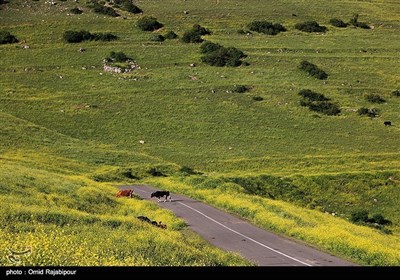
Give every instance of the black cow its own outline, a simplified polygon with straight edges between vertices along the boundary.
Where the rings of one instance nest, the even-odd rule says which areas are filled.
[[[384,125],[387,126],[391,126],[392,125],[391,121],[384,121]]]
[[[171,200],[172,202],[171,198],[170,193],[169,191],[156,191],[151,194],[151,198],[155,197],[159,200],[157,201],[160,202],[162,197],[166,196],[165,197],[164,202],[166,202],[168,198],[170,202]]]

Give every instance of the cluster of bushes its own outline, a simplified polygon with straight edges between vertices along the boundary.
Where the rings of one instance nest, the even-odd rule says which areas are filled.
[[[377,117],[379,114],[379,110],[376,108],[369,108],[371,109],[363,107],[357,110],[357,111],[359,115],[365,115],[372,118],[375,117]]]
[[[280,32],[284,32],[288,30],[282,25],[277,23],[274,24],[270,22],[266,21],[254,21],[248,24],[248,28],[252,31],[253,31],[266,34],[269,35],[276,35],[280,33]]]
[[[112,41],[118,39],[118,37],[117,36],[110,33],[91,33],[88,31],[84,30],[78,31],[73,31],[69,30],[64,32],[63,36],[64,40],[65,40],[70,43],[78,43],[84,41]]]
[[[144,16],[137,21],[137,24],[140,29],[144,31],[153,31],[162,28],[164,25],[162,23],[158,22],[156,18],[149,16]]]
[[[205,42],[200,46],[200,51],[205,55],[201,57],[202,61],[212,66],[218,66],[220,67],[225,66],[229,66],[233,67],[240,66],[242,63],[241,59],[247,57],[242,51],[236,48],[232,47],[227,48],[215,43],[209,42]]]
[[[357,14],[355,15],[354,15],[352,19],[350,19],[349,23],[345,23],[345,22],[339,19],[335,18],[333,18],[329,21],[331,25],[336,27],[343,28],[344,28],[350,25],[354,25],[353,26],[365,29],[370,29],[370,26],[364,22],[359,22],[358,19],[359,15]]]
[[[337,104],[331,103],[329,98],[326,97],[322,94],[314,92],[308,89],[304,89],[299,92],[300,97],[301,95],[303,99],[299,102],[301,106],[306,106],[312,111],[318,112],[327,115],[337,115],[341,112],[340,108]]]
[[[382,230],[384,225],[391,225],[392,223],[390,220],[386,219],[383,215],[379,214],[375,214],[371,216],[369,215],[368,211],[364,210],[360,210],[352,213],[350,219],[350,221],[357,224],[371,226]],[[386,230],[387,233],[390,233],[390,231]]]
[[[7,31],[0,31],[0,44],[7,44],[18,43],[19,41],[16,37],[9,32]]]
[[[302,61],[299,66],[300,69],[305,71],[310,75],[318,79],[325,80],[328,78],[328,74],[319,68],[315,65],[307,61]]]
[[[203,27],[198,24],[195,24],[191,29],[185,32],[182,36],[182,41],[186,43],[200,43],[204,41],[201,36],[206,35],[210,35],[211,33],[211,31],[210,30]]]
[[[323,32],[323,33],[327,31],[327,29],[325,26],[321,26],[315,21],[306,21],[308,22],[298,23],[295,26],[296,30],[297,29],[304,32],[310,32],[308,33],[315,32]]]
[[[114,3],[116,7],[121,9],[122,10],[135,14],[138,14],[143,12],[140,8],[133,4],[131,0],[114,0]]]
[[[120,16],[113,8],[106,6],[103,5],[98,2],[94,2],[93,4],[92,2],[92,8],[95,13],[97,13],[107,15],[112,17],[116,17]]]
[[[380,95],[376,94],[367,94],[365,97],[365,98],[368,102],[375,103],[383,103],[385,102],[385,98],[384,100]]]
[[[77,7],[73,7],[75,8],[70,9],[70,12],[73,14],[81,14],[84,12],[82,10]]]
[[[364,22],[359,22],[358,19],[359,15],[357,14],[355,14],[352,19],[351,19],[349,23],[354,26],[357,27],[364,29],[370,29],[370,26]]]

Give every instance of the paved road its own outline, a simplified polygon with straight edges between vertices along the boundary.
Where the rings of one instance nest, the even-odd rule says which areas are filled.
[[[202,236],[207,241],[215,246],[227,251],[237,252],[246,258],[254,262],[260,266],[355,266],[355,264],[351,263],[315,249],[282,237],[257,227],[237,217],[187,197],[171,193],[172,198],[172,202],[157,202],[156,198],[151,199],[150,194],[158,189],[145,185],[122,186],[121,189],[133,188],[136,194],[145,199],[152,200],[157,203],[162,207],[172,210],[176,215],[186,221],[190,229]]]

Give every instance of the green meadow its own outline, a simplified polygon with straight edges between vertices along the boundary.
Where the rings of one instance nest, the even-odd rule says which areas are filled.
[[[400,153],[398,146],[400,135],[400,98],[392,93],[400,88],[400,19],[400,5],[397,1],[361,0],[340,1],[260,0],[158,0],[134,1],[144,14],[133,14],[117,9],[121,16],[115,17],[94,13],[85,0],[78,1],[11,0],[0,2],[0,31],[8,31],[18,39],[18,43],[0,45],[0,178],[1,221],[7,226],[0,229],[0,251],[31,249],[33,253],[21,261],[27,265],[250,265],[239,256],[213,248],[198,236],[186,229],[185,223],[170,212],[137,198],[131,200],[115,198],[116,185],[148,183],[193,197],[241,216],[259,226],[297,239],[310,245],[362,265],[400,265]],[[200,44],[184,43],[179,38],[196,23],[213,32],[202,39],[242,50],[247,56],[239,67],[214,67],[201,62]],[[338,116],[323,115],[300,105],[302,89],[308,89],[322,94],[341,107]],[[103,72],[103,60],[113,52],[122,52],[135,60],[140,67],[129,73]],[[119,39],[110,42],[88,41],[69,43],[62,38],[66,30],[115,34]],[[283,24],[288,30],[273,36],[249,31],[247,25],[258,19]],[[370,216],[379,214],[392,222],[385,226],[351,222],[351,216],[358,211],[367,211]],[[328,80],[319,80],[300,70],[299,65],[305,59],[328,73]],[[369,24],[370,29],[333,27],[329,22],[333,17],[348,22],[357,14],[359,21]],[[164,27],[153,32],[144,32],[136,26],[142,16],[154,16]],[[327,27],[326,33],[306,33],[296,29],[295,24],[312,20]],[[135,217],[139,215],[160,218],[169,226],[166,230],[144,225]],[[180,37],[160,42],[150,40],[154,34],[164,35],[172,30]],[[375,118],[357,114],[360,108],[378,108],[379,114]],[[372,94],[379,95],[385,102],[373,104],[365,98]],[[251,89],[244,93],[231,92],[235,85],[243,85]],[[0,254],[0,265],[10,265],[7,254]],[[149,175],[149,169],[161,171],[163,177]],[[83,14],[71,14],[70,9],[79,7]],[[391,121],[391,126],[384,126],[384,121]],[[183,172],[186,167],[196,172]]]

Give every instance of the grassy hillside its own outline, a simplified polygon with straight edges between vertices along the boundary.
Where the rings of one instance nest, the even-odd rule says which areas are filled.
[[[109,184],[145,182],[149,180],[148,168],[157,167],[173,180],[181,180],[180,167],[187,166],[202,172],[209,178],[212,186],[222,186],[256,198],[288,202],[312,215],[320,216],[320,212],[340,213],[335,219],[350,225],[342,229],[352,234],[359,229],[373,232],[362,239],[367,243],[382,238],[382,243],[398,245],[399,225],[398,209],[400,156],[397,148],[400,135],[399,98],[391,93],[400,88],[398,45],[400,38],[399,4],[394,1],[317,1],[313,4],[295,0],[275,1],[220,1],[170,0],[134,1],[143,11],[143,15],[117,10],[122,16],[116,18],[94,13],[84,1],[57,1],[53,4],[43,1],[11,0],[0,5],[1,31],[8,31],[21,42],[0,45],[0,131],[1,201],[22,201],[23,192],[32,192],[37,209],[21,205],[21,213],[14,209],[7,217],[3,211],[2,219],[23,217],[28,212],[40,216],[48,200],[41,192],[56,196],[59,191],[66,191],[52,207],[55,212],[60,207],[75,209],[82,199],[78,197],[79,186],[94,188],[116,204],[100,207],[92,214],[90,209],[80,209],[81,214],[73,212],[71,218],[86,214],[98,216],[112,210],[113,219],[121,219],[131,226],[139,226],[116,211],[122,207],[113,197]],[[248,66],[232,67],[212,67],[201,62],[200,44],[187,44],[178,39],[155,42],[150,40],[153,35],[175,31],[180,37],[196,23],[211,30],[212,34],[202,38],[229,47],[235,47],[246,53]],[[305,232],[299,235],[267,226],[364,264],[400,264],[398,253],[382,251],[387,258],[364,257],[328,246]],[[325,116],[301,106],[298,91],[308,89],[324,94],[341,107],[339,116]],[[355,210],[366,210],[372,214],[381,214],[393,222],[388,228],[391,234],[365,226],[355,226],[346,221]],[[113,52],[123,52],[134,59],[141,67],[128,74],[105,73],[102,60]],[[68,44],[63,38],[64,31],[83,29],[92,33],[107,32],[117,35],[119,39],[111,42],[89,41]],[[289,31],[273,36],[256,33],[246,35],[248,23],[254,20],[265,20],[283,24]],[[298,68],[303,59],[313,63],[329,74],[328,80],[317,80]],[[165,26],[153,33],[142,31],[137,27],[137,20],[144,16],[154,16]],[[328,21],[335,17],[347,22],[357,13],[360,21],[367,23],[371,29],[333,27]],[[328,28],[327,33],[305,33],[295,29],[296,23],[313,20]],[[196,195],[199,182],[209,188],[201,179],[185,180],[181,191],[189,195]],[[209,190],[200,198],[240,214],[239,208],[213,200]],[[358,115],[357,110],[362,107],[379,108],[380,114],[374,118]],[[368,94],[379,94],[386,102],[373,104],[365,99]],[[246,93],[232,93],[233,85],[247,85],[251,90]],[[29,224],[42,223],[42,239],[51,226],[36,218]],[[159,265],[162,260],[142,261],[135,255],[135,264]],[[251,218],[257,210],[249,210],[253,215],[242,215],[264,227],[267,220]],[[103,216],[93,226],[99,231],[114,231],[101,227]],[[84,13],[72,14],[70,9],[78,6]],[[59,236],[67,236],[68,229],[56,224],[62,231]],[[37,181],[36,172],[41,182],[30,187],[29,180]],[[215,257],[215,263],[230,263],[225,259]],[[152,178],[160,184],[173,188],[169,183]],[[202,264],[200,257],[189,264]],[[89,234],[91,225],[85,225],[85,234]],[[382,124],[389,119],[393,125],[388,127]],[[23,227],[24,220],[18,220],[18,227]],[[182,235],[178,226],[173,234]],[[13,233],[10,227],[1,234]],[[262,101],[253,100],[255,96],[263,97]],[[101,256],[104,264],[112,264]],[[241,196],[244,202],[252,197]],[[23,180],[25,188],[17,185]],[[329,223],[332,231],[335,223]]]

